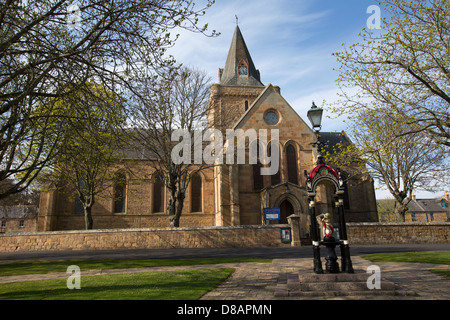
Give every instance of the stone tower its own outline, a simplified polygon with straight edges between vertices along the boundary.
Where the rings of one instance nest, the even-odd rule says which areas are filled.
[[[219,69],[219,83],[211,86],[209,105],[208,122],[210,127],[214,127],[223,130],[234,127],[233,126],[266,87],[261,83],[259,70],[256,69],[239,27],[236,26],[224,68]]]

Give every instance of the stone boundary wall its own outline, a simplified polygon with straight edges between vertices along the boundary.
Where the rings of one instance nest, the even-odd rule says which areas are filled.
[[[266,226],[207,227],[195,228],[121,229],[97,230],[59,231],[28,233],[10,233],[0,235],[0,252],[18,252],[68,250],[99,250],[122,249],[151,249],[186,248],[212,248],[235,247],[273,247],[290,245],[281,242],[280,227],[288,227],[288,225],[268,225]]]
[[[450,243],[450,222],[435,222],[425,223],[415,222],[393,223],[377,223],[362,222],[358,223],[347,223],[347,234],[350,245],[355,244],[422,244],[445,243]]]
[[[206,227],[194,228],[151,228],[129,229],[90,230],[14,233],[0,234],[0,252],[14,252],[68,250],[99,250],[122,249],[156,249],[179,248],[213,248],[236,247],[271,247],[292,246],[281,242],[280,229],[290,225],[267,225],[261,226]],[[367,244],[417,244],[450,243],[450,223],[428,223],[406,222],[404,223],[347,223],[347,232],[350,245]],[[300,245],[300,241],[296,241],[295,228],[292,228],[292,236],[293,244]]]

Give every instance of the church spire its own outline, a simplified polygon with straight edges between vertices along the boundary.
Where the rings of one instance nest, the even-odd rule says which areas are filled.
[[[260,73],[255,67],[252,60],[244,40],[238,25],[237,24],[235,30],[224,69],[219,69],[219,76],[220,84],[225,85],[240,85],[263,86],[260,80]]]

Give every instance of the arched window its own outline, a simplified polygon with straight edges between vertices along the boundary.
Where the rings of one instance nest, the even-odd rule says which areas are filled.
[[[154,179],[153,186],[153,212],[164,212],[164,183],[161,174],[157,174]]]
[[[75,194],[74,207],[74,214],[76,215],[80,215],[84,214],[84,207],[80,199],[79,198],[78,193],[76,196]]]
[[[281,168],[281,161],[279,161],[279,167],[277,172],[271,176],[271,186],[279,184],[281,181],[281,174],[280,176]],[[268,150],[268,156],[271,157],[271,151],[272,145],[269,145]],[[276,147],[278,147],[277,145]]]
[[[254,190],[256,191],[261,190],[264,186],[263,177],[261,174],[262,163],[260,161],[259,146],[257,141],[252,143],[257,143],[257,163],[252,165],[253,176],[253,180]],[[252,150],[251,146],[249,150]]]
[[[249,103],[246,99],[245,104],[245,111],[247,111],[249,107]]]
[[[202,210],[202,181],[201,176],[197,173],[192,176],[191,181],[191,212],[201,212]]]
[[[121,213],[125,212],[126,189],[126,177],[124,173],[123,172],[119,172],[115,174],[114,183],[114,213]]]
[[[292,145],[288,145],[286,149],[287,164],[288,176],[288,181],[294,184],[298,184],[298,177],[297,160],[295,147]]]

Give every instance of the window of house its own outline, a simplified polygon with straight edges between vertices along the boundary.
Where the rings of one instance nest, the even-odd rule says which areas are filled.
[[[245,102],[245,111],[247,111],[249,107],[249,104],[247,100]]]
[[[6,229],[6,220],[2,220],[1,223],[0,227],[4,229],[5,227]]]
[[[287,164],[288,174],[288,181],[294,184],[298,184],[298,175],[297,164],[296,151],[294,146],[292,145],[288,145],[286,149]]]
[[[153,190],[153,212],[164,212],[164,184],[162,176],[159,174],[157,174],[154,181]]]
[[[121,213],[125,212],[126,189],[126,177],[124,173],[120,172],[119,171],[116,175],[114,183],[114,213]]]
[[[202,210],[202,181],[201,176],[197,173],[196,172],[191,179],[191,211],[194,212],[201,212]]]
[[[23,228],[24,226],[24,220],[19,220],[19,226],[18,224],[19,228]]]
[[[412,221],[417,221],[416,214],[415,213],[411,213],[411,217]]]

